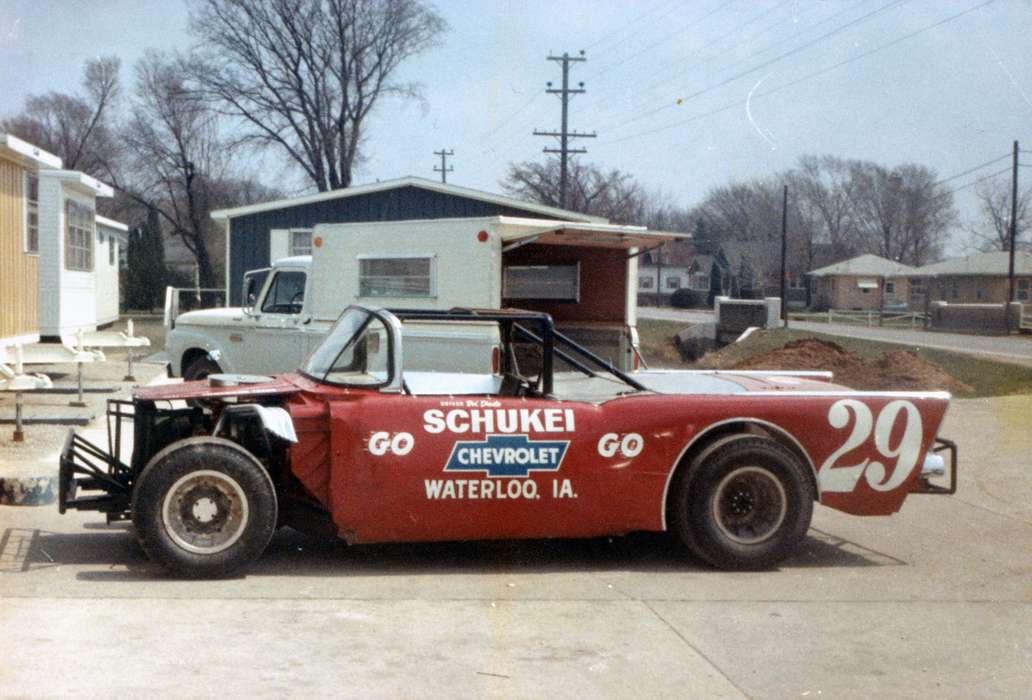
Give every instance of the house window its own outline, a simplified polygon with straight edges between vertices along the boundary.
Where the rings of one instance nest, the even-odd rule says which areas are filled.
[[[503,299],[525,299],[559,301],[579,301],[579,265],[565,265],[507,266],[504,271],[503,282]]]
[[[653,277],[639,277],[639,289],[653,289]]]
[[[959,284],[957,278],[951,278],[949,281],[949,292],[950,298],[955,299],[959,298]]]
[[[892,281],[887,281],[885,284],[885,293],[893,296],[896,292],[896,283]]]
[[[978,276],[975,280],[975,294],[976,300],[982,300],[984,296],[983,279]]]
[[[26,251],[30,253],[39,253],[39,182],[38,177],[32,174],[27,174],[25,186],[26,220],[26,239],[25,243]]]
[[[88,207],[68,199],[66,203],[65,250],[65,268],[69,270],[92,271],[93,267],[93,232],[95,216],[94,211]]]
[[[290,233],[290,256],[308,255],[312,255],[312,231],[308,230],[292,230]]]
[[[710,281],[708,275],[704,274],[696,274],[691,277],[692,283],[691,281],[692,289],[698,291],[708,291],[710,286]]]
[[[359,297],[432,297],[434,293],[434,259],[430,256],[407,256],[373,257],[359,256],[360,265],[359,276]]]
[[[668,277],[666,281],[666,285],[668,289],[680,289],[680,279],[677,277]]]
[[[1027,278],[1017,280],[1016,285],[1016,300],[1025,302],[1030,300],[1030,292],[1032,292],[1032,280]]]
[[[116,240],[113,236],[108,238],[108,258],[110,266],[114,266],[116,258]]]

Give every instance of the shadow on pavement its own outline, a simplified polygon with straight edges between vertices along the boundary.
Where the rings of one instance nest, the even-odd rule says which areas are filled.
[[[625,537],[565,540],[490,541],[367,545],[349,546],[341,541],[317,539],[286,528],[279,531],[261,558],[242,575],[255,576],[300,576],[343,577],[395,575],[404,576],[509,573],[547,574],[552,573],[624,571],[641,572],[705,572],[713,569],[687,556],[678,544],[662,533],[636,533]],[[102,570],[78,572],[79,580],[130,581],[165,577],[159,568],[148,561],[130,530],[120,523],[100,531],[99,525],[86,532],[73,534],[9,527],[0,536],[0,574],[25,573],[64,565],[103,566]],[[780,569],[898,566],[908,562],[812,528],[797,553],[784,563]]]

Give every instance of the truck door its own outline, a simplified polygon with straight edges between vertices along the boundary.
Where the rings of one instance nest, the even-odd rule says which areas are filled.
[[[307,354],[307,344],[302,334],[303,311],[307,280],[307,271],[299,269],[279,269],[274,272],[258,311],[253,341],[245,351],[249,356],[240,366],[255,367],[270,373],[292,372],[298,368]]]

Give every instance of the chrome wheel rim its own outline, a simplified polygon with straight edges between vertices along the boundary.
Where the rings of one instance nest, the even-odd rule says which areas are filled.
[[[712,501],[712,513],[714,521],[722,534],[735,543],[746,545],[759,544],[773,537],[785,519],[787,512],[787,498],[783,485],[769,470],[755,466],[743,466],[732,471],[723,478],[718,485]]]
[[[177,480],[167,492],[163,502],[162,513],[163,524],[169,536],[177,545],[190,552],[201,554],[214,554],[231,547],[243,534],[249,520],[249,510],[246,496],[239,484],[225,473],[212,470],[199,470],[190,473]]]

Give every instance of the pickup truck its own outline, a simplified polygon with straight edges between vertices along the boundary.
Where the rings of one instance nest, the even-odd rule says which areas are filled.
[[[244,275],[245,306],[204,309],[176,315],[172,293],[166,296],[166,350],[169,360],[169,374],[190,381],[221,373],[277,374],[296,370],[314,348],[318,346],[329,332],[335,320],[334,316],[316,317],[311,307],[311,256],[295,256],[278,260],[269,268],[250,271]],[[442,332],[431,325],[405,330],[410,363],[423,367],[450,361],[457,371],[487,371],[498,363],[499,341],[495,327],[471,323]]]

